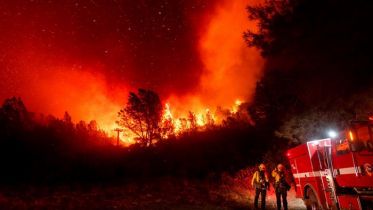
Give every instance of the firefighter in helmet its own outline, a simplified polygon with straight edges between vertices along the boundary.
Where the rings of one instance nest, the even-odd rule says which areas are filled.
[[[259,170],[255,172],[253,176],[252,183],[253,188],[255,188],[255,196],[254,205],[256,210],[258,208],[258,204],[259,194],[261,195],[261,209],[264,210],[265,210],[265,206],[266,190],[269,190],[270,186],[269,187],[268,175],[266,171],[266,168],[264,164],[260,164],[259,166]]]
[[[272,177],[274,177],[275,178],[273,186],[275,189],[276,196],[277,202],[277,209],[280,210],[281,208],[281,196],[282,198],[284,210],[288,210],[287,195],[287,191],[291,190],[290,189],[290,185],[286,182],[285,178],[284,167],[282,164],[279,164],[272,172]]]

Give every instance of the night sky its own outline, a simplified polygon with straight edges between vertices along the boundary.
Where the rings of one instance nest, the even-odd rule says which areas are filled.
[[[158,93],[162,101],[171,103],[171,112],[180,117],[188,111],[200,112],[207,108],[214,109],[217,105],[232,106],[237,98],[243,101],[249,101],[259,77],[261,67],[263,62],[256,49],[251,49],[246,46],[241,34],[247,29],[255,30],[256,24],[248,20],[245,8],[248,4],[258,3],[260,1],[240,0],[190,0],[186,1],[148,0],[71,0],[67,1],[39,0],[1,0],[0,7],[0,101],[14,96],[21,97],[29,111],[62,117],[67,110],[75,122],[82,119],[87,121],[95,119],[102,124],[114,123],[117,112],[126,105],[128,91],[135,91],[139,88],[151,89]]]

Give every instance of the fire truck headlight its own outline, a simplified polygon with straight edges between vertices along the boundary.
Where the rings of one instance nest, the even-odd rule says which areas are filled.
[[[336,137],[336,133],[334,131],[330,131],[329,134],[329,136],[333,138]]]

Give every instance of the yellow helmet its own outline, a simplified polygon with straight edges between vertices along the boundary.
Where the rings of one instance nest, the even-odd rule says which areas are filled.
[[[264,170],[265,172],[266,168],[264,164],[260,164],[259,167],[260,170]]]
[[[277,169],[279,170],[283,170],[284,168],[285,167],[281,164],[278,164]]]

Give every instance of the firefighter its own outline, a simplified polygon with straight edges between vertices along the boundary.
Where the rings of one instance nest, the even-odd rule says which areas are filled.
[[[288,210],[287,199],[287,191],[290,190],[290,185],[286,182],[285,178],[284,167],[282,164],[279,164],[272,172],[272,177],[276,178],[275,179],[273,186],[275,189],[276,196],[277,202],[277,209],[280,210],[281,208],[281,196],[282,198],[284,210]]]
[[[254,205],[256,210],[258,208],[258,204],[259,194],[261,195],[261,209],[264,210],[265,210],[265,206],[266,190],[269,190],[270,186],[269,187],[268,175],[266,171],[266,168],[264,164],[260,164],[259,167],[259,171],[256,171],[253,176],[252,183],[251,183],[254,189],[255,187],[255,196]]]

